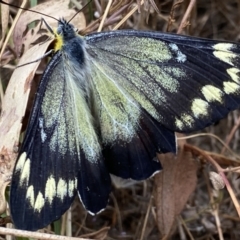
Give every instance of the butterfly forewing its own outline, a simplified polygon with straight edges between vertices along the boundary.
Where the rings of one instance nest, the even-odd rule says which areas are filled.
[[[96,213],[106,206],[110,189],[110,179],[103,162],[102,157],[101,148],[92,122],[92,118],[83,93],[75,78],[78,73],[72,74],[69,70],[72,63],[66,65],[59,51],[54,56],[49,64],[41,81],[30,120],[30,126],[28,127],[19,158],[14,171],[11,188],[11,195],[10,202],[13,221],[17,228],[33,230],[44,227],[60,217],[69,207],[79,190],[81,200],[86,208],[91,212]]]
[[[124,31],[117,31],[108,33],[94,34],[87,37],[88,48],[88,52],[106,73],[106,75],[127,93],[143,108],[155,119],[164,126],[173,131],[188,132],[201,129],[224,117],[231,110],[236,109],[239,105],[240,92],[239,65],[240,61],[239,57],[240,49],[238,45],[232,43],[203,39],[193,38],[185,36],[152,32]]]

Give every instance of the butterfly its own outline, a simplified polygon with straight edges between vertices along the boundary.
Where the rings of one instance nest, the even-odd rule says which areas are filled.
[[[96,214],[106,207],[111,189],[110,174],[125,178],[141,180],[148,178],[162,169],[160,162],[156,159],[156,153],[176,152],[176,141],[175,132],[187,133],[207,127],[225,116],[230,111],[240,107],[240,45],[236,43],[197,38],[167,33],[147,31],[123,30],[89,34],[83,37],[77,34],[73,25],[61,18],[54,34],[56,42],[53,55],[44,72],[38,88],[26,132],[13,173],[10,194],[10,203],[11,215],[16,228],[30,230],[43,228],[61,216],[70,206],[77,194],[89,214]]]

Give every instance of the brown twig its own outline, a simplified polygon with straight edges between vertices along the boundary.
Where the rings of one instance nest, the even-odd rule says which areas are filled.
[[[182,19],[182,20],[177,32],[179,34],[181,33],[183,28],[185,27],[187,20],[187,19],[189,16],[193,8],[196,3],[196,0],[191,0],[185,13],[183,18]]]
[[[132,16],[138,9],[138,5],[136,5],[122,20],[112,29],[114,30],[118,29],[126,20],[130,18],[130,16]],[[144,2],[144,0],[141,0],[140,4],[141,6]]]
[[[220,240],[224,240],[222,231],[221,227],[221,223],[219,217],[218,206],[218,202],[217,204],[215,200],[214,202],[214,196],[213,198],[212,190],[210,186],[209,176],[207,175],[206,171],[204,171],[204,175],[206,182],[209,195],[210,199],[210,201],[212,208],[213,211],[211,212],[215,219],[217,229],[219,238]]]
[[[142,229],[141,234],[140,240],[143,240],[144,239],[144,235],[146,228],[150,212],[152,204],[152,197],[151,195],[149,202],[147,210],[144,221]]]
[[[231,186],[224,172],[225,172],[225,168],[224,170],[211,156],[207,154],[203,151],[200,149],[189,144],[185,144],[184,147],[185,149],[189,151],[189,150],[194,153],[202,156],[214,166],[216,170],[222,178],[225,184],[230,196],[235,207],[239,217],[240,217],[240,206],[237,200],[236,195],[235,195]]]
[[[229,144],[231,141],[235,133],[238,129],[240,125],[240,117],[239,117],[236,123],[232,129],[226,140],[226,142],[223,148],[222,149],[221,154],[223,154],[226,150],[226,146],[229,146]]]
[[[51,234],[37,232],[33,232],[21,230],[12,229],[8,228],[0,227],[0,234],[3,235],[8,235],[21,237],[25,237],[38,239],[45,240],[86,240],[86,238],[79,238],[64,236],[55,235]]]
[[[106,8],[104,12],[104,14],[99,26],[97,32],[100,32],[102,30],[103,26],[104,23],[107,17],[107,15],[109,12],[112,2],[112,0],[109,0]]]

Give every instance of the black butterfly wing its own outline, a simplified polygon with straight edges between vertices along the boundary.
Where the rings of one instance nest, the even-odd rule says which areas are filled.
[[[201,129],[224,117],[229,111],[237,108],[240,103],[239,55],[240,48],[237,44],[219,41],[195,38],[185,36],[152,32],[122,31],[93,34],[86,37],[87,44],[86,48],[93,66],[92,77],[95,91],[94,96],[99,104],[97,107],[105,158],[110,172],[125,178],[143,179],[149,176],[161,167],[154,165],[152,159],[156,152],[176,152],[176,146],[173,131],[188,132]]]
[[[63,60],[62,53],[58,52],[53,57],[45,71],[39,87],[32,112],[23,144],[14,170],[11,188],[10,203],[12,219],[16,227],[21,229],[34,230],[44,227],[60,217],[70,206],[77,192],[79,192],[80,198],[88,211],[95,213],[106,207],[110,190],[110,177],[104,165],[102,157],[101,148],[93,123],[91,114],[79,82],[74,78],[78,77],[78,73],[71,74],[70,70],[72,63],[64,64]]]
[[[235,44],[161,33],[125,31],[95,34],[86,37],[87,68],[82,68],[80,60],[75,63],[68,59],[63,60],[60,53],[55,54],[47,68],[41,81],[27,131],[13,175],[10,200],[12,218],[17,228],[33,230],[40,228],[60,217],[70,205],[78,190],[81,200],[89,212],[96,213],[106,206],[110,187],[110,179],[103,160],[110,172],[125,178],[144,179],[161,169],[160,163],[154,160],[155,152],[176,152],[174,131],[188,132],[204,128],[239,106],[239,46]],[[81,55],[80,51],[71,53],[71,57]],[[80,84],[84,82],[90,84],[85,88]]]

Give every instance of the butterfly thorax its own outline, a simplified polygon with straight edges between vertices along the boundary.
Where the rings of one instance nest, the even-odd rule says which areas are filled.
[[[78,87],[82,92],[82,97],[83,95],[88,103],[90,89],[88,76],[90,71],[89,70],[88,61],[86,60],[87,56],[85,45],[85,39],[76,33],[74,26],[63,19],[60,19],[59,22],[58,27],[55,32],[55,45],[54,50],[55,48],[56,53],[61,54],[62,63],[62,67],[65,68],[64,73],[67,74],[66,79],[72,79]]]
[[[62,55],[63,58],[69,62],[69,64],[78,69],[82,69],[84,68],[85,60],[85,55],[86,55],[84,50],[85,48],[84,40],[81,36],[76,33],[76,30],[73,25],[68,22],[64,19],[60,19],[58,24],[58,28],[54,31],[55,39],[55,44],[54,48],[55,52],[56,52],[60,51]]]

